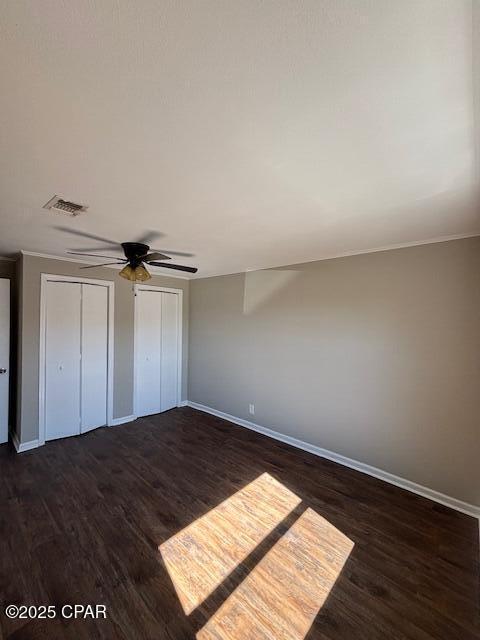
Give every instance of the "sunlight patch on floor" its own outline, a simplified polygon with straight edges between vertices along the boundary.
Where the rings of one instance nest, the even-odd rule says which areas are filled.
[[[300,503],[301,499],[267,473],[264,473],[245,487],[184,529],[159,546],[159,549],[184,611],[189,616],[223,581],[266,537]]]
[[[312,509],[307,509],[257,565],[206,624],[196,635],[197,640],[275,640],[282,638],[292,640],[303,640],[336,581],[353,547],[353,542]]]

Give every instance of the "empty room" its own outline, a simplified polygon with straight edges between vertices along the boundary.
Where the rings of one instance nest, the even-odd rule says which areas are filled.
[[[0,0],[1,160],[0,183],[0,640],[480,640],[480,0]]]

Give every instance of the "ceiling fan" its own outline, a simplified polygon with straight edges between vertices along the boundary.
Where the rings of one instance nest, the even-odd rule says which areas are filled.
[[[121,277],[133,282],[150,280],[151,276],[145,265],[149,265],[196,274],[198,268],[165,262],[172,259],[170,255],[192,256],[191,254],[173,251],[150,250],[149,242],[163,235],[159,232],[153,231],[147,233],[136,241],[120,243],[78,230],[70,229],[66,227],[55,227],[56,229],[105,243],[110,247],[121,248],[125,257],[111,256],[81,251],[68,250],[67,254],[110,259],[114,260],[111,262],[86,266],[80,268],[85,269],[104,266],[125,264],[124,268],[118,273]]]

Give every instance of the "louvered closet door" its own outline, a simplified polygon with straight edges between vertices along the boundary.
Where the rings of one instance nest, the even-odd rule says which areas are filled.
[[[82,316],[81,320],[81,431],[85,432],[107,424],[107,374],[108,352],[108,287],[85,284],[81,284],[81,292],[82,296],[81,303]]]
[[[45,405],[46,431],[46,439],[50,440],[80,434],[80,351],[81,329],[81,285],[76,283],[48,281],[47,285],[46,316]]]

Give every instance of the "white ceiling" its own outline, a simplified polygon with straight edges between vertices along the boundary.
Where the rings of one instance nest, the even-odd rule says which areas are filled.
[[[165,234],[155,248],[193,252],[195,257],[181,260],[199,267],[198,277],[313,260],[346,253],[480,232],[478,184],[479,174],[474,81],[472,48],[472,2],[465,0],[160,0],[0,0],[1,107],[0,112],[0,255],[10,255],[21,249],[64,256],[65,248],[93,248],[96,244],[52,229],[59,224],[123,241],[154,228]],[[91,205],[87,214],[76,219],[64,218],[40,208],[55,194]]]

